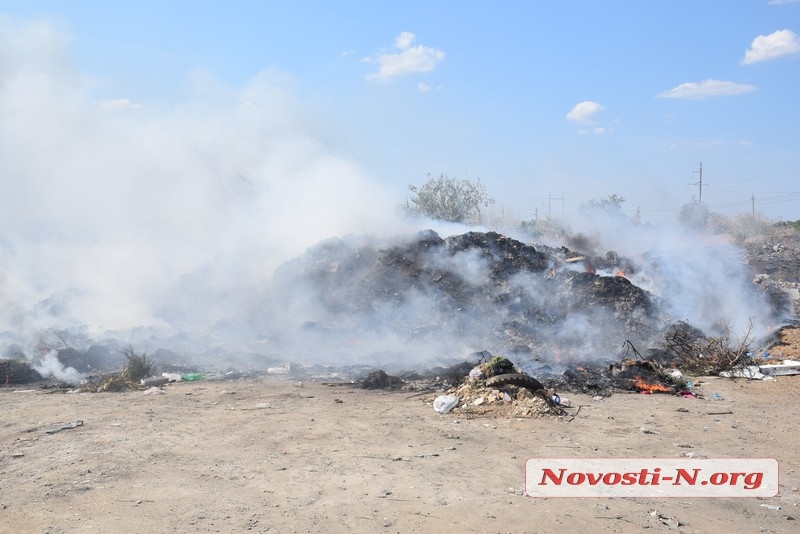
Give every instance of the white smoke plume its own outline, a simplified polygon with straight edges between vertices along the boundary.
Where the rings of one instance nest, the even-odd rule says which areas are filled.
[[[79,371],[72,367],[66,366],[59,360],[57,350],[52,350],[36,361],[36,363],[31,367],[43,377],[47,378],[51,377],[72,385],[78,384],[84,377]]]
[[[169,109],[150,109],[143,105],[109,106],[109,95],[95,98],[69,60],[69,36],[47,24],[0,20],[0,303],[0,329],[31,337],[43,329],[84,327],[93,337],[145,327],[164,336],[181,331],[202,332],[220,320],[246,315],[256,293],[267,283],[275,267],[319,240],[332,236],[368,231],[378,234],[393,223],[394,201],[349,158],[339,153],[335,135],[295,98],[292,78],[279,71],[263,71],[241,88],[197,87],[191,100]]]
[[[414,231],[430,226],[444,238],[467,230],[454,224],[399,221],[396,215],[397,202],[348,156],[333,128],[294,96],[298,92],[290,75],[277,70],[263,71],[241,88],[224,88],[202,79],[195,85],[193,95],[174,107],[156,109],[120,95],[98,95],[69,59],[69,35],[43,23],[22,23],[0,19],[0,341],[34,348],[43,331],[79,330],[87,341],[110,340],[111,347],[130,342],[150,350],[160,347],[205,354],[250,351],[320,363],[431,364],[486,348],[488,336],[501,332],[512,318],[514,301],[499,315],[437,300],[420,285],[369,310],[336,314],[337,307],[359,304],[336,300],[336,286],[321,295],[291,270],[298,266],[313,273],[339,269],[340,264],[306,265],[315,258],[302,253],[333,237],[341,240],[348,252],[375,251],[394,242],[386,238],[397,234],[413,240]],[[586,236],[580,248],[564,241],[548,243],[600,256],[611,250],[634,260],[637,268],[626,275],[634,283],[664,301],[673,316],[713,333],[726,324],[738,333],[751,317],[769,316],[764,300],[751,292],[746,271],[731,245],[672,230],[632,225],[594,216],[589,222],[574,221],[569,234]],[[605,313],[574,314],[542,334],[588,356],[595,354],[595,340],[607,335],[614,320]],[[468,250],[455,255],[428,257],[430,272],[451,272],[467,286],[479,286],[487,277],[485,260]],[[506,282],[526,290],[529,303],[547,311],[553,288],[539,278],[520,276]],[[67,373],[47,357],[41,368],[52,375]],[[272,287],[275,270],[286,284]],[[392,331],[393,323],[411,328]],[[514,235],[531,244],[529,236]]]

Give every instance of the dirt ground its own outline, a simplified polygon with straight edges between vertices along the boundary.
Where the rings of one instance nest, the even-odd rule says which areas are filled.
[[[265,376],[238,380],[181,382],[159,388],[160,392],[62,393],[19,387],[0,389],[0,531],[12,533],[115,532],[453,532],[457,533],[578,532],[712,532],[797,532],[800,516],[800,445],[796,435],[800,376],[783,376],[772,382],[705,378],[696,388],[706,399],[619,393],[608,398],[568,395],[574,406],[567,417],[513,418],[435,413],[430,402],[436,394],[372,391],[311,381],[300,382]],[[780,461],[780,494],[770,498],[632,498],[620,499],[534,498],[523,495],[525,459],[566,457],[742,458],[773,457]],[[709,400],[717,392],[723,400]]]

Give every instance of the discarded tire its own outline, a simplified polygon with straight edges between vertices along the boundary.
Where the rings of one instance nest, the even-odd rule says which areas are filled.
[[[544,386],[536,379],[524,373],[510,373],[506,374],[496,375],[486,380],[486,386],[499,387],[507,385],[514,385],[523,387],[533,392],[539,390],[544,389]]]

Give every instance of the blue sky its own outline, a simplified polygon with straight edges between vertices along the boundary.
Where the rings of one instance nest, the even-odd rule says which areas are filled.
[[[590,200],[616,194],[625,198],[624,211],[654,221],[675,216],[682,205],[697,198],[700,161],[703,166],[703,201],[713,210],[732,215],[752,209],[774,219],[800,220],[800,1],[702,1],[426,2],[302,1],[292,2],[0,1],[4,35],[13,35],[21,50],[37,50],[24,43],[38,40],[30,25],[48,27],[48,44],[17,61],[38,62],[46,54],[49,69],[67,68],[75,91],[133,122],[186,109],[213,114],[233,100],[239,104],[255,80],[279,89],[280,99],[290,99],[295,120],[329,152],[352,163],[370,182],[387,189],[398,204],[405,199],[408,184],[421,184],[428,173],[481,179],[496,200],[495,207],[523,219],[571,210]]]

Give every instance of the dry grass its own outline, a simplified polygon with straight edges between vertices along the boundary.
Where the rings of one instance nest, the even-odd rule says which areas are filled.
[[[752,359],[749,354],[754,324],[752,318],[743,336],[735,336],[729,327],[724,328],[720,336],[709,338],[688,336],[681,332],[675,334],[666,340],[670,351],[678,357],[678,368],[686,374],[698,376],[703,375],[718,375],[720,372],[743,367],[752,363]]]
[[[152,375],[155,369],[155,362],[144,353],[137,353],[130,345],[121,352],[126,358],[127,363],[119,377],[123,381],[137,382]]]

